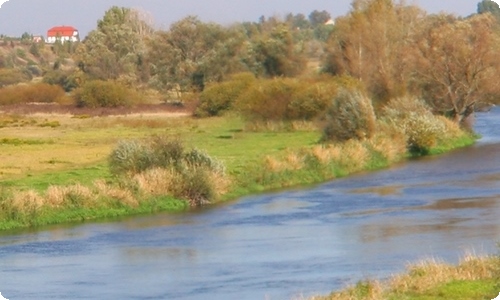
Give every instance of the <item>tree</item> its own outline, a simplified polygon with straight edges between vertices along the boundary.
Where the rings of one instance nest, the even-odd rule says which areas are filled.
[[[259,73],[269,77],[284,76],[291,77],[300,74],[305,68],[306,62],[303,48],[295,43],[289,28],[284,22],[273,28],[269,33],[265,33],[253,43],[253,51],[255,54],[256,60],[261,69]]]
[[[92,78],[105,80],[110,79],[121,79],[128,82],[144,82],[148,80],[148,76],[144,77],[144,69],[147,69],[145,58],[146,49],[145,44],[147,39],[152,35],[153,31],[150,19],[147,18],[145,14],[136,10],[114,6],[106,12],[103,18],[98,21],[97,29],[91,31],[81,46],[77,51],[80,67],[86,74]]]
[[[331,14],[324,10],[322,11],[315,10],[309,14],[309,20],[312,26],[315,27],[319,25],[324,25],[327,21],[331,19]]]
[[[408,54],[408,50],[412,45],[412,39],[417,27],[425,15],[419,8],[412,6],[407,6],[402,3],[395,3],[390,0],[355,0],[352,5],[352,10],[347,16],[337,19],[334,31],[330,36],[325,50],[326,54],[323,67],[325,71],[334,75],[347,75],[361,80],[365,85],[373,98],[383,103],[391,98],[403,95],[406,91],[412,71],[411,58]]]
[[[152,69],[153,83],[159,90],[177,90],[181,91],[202,90],[206,82],[220,81],[227,75],[235,72],[244,70],[236,58],[244,40],[244,33],[235,29],[226,29],[216,24],[201,22],[196,16],[189,16],[171,25],[169,31],[158,31],[148,45],[150,58],[153,63]]]
[[[500,20],[500,6],[495,1],[489,0],[482,0],[484,1],[478,3],[477,13],[479,14],[490,13],[498,19],[496,20]]]
[[[493,30],[495,19],[490,15],[485,14],[473,16],[467,19],[458,19],[452,16],[442,15],[430,18],[426,22],[421,34],[415,39],[416,51],[414,55],[416,59],[415,81],[418,85],[424,97],[435,110],[448,114],[457,122],[464,125],[473,112],[475,104],[482,99],[489,93],[498,91],[499,84],[495,82],[499,75],[499,65],[498,58],[499,44],[498,37]]]

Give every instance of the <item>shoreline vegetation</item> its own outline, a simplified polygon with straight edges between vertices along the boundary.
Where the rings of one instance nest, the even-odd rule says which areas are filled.
[[[500,255],[479,256],[472,254],[468,254],[455,266],[442,262],[436,259],[427,259],[408,266],[405,273],[393,276],[383,281],[377,280],[363,280],[352,286],[332,293],[326,296],[314,296],[308,300],[432,300],[445,300],[449,299],[460,300],[494,299],[499,295],[500,287]]]
[[[35,116],[9,116],[17,119],[3,128],[4,137],[0,142],[5,157],[20,159],[19,163],[4,161],[0,166],[3,175],[0,196],[1,215],[0,230],[34,227],[164,211],[176,212],[270,190],[319,183],[359,172],[381,169],[411,157],[437,154],[474,144],[475,136],[460,130],[457,125],[443,118],[434,119],[441,125],[441,135],[426,136],[428,145],[417,152],[408,147],[409,137],[386,122],[377,124],[378,128],[372,137],[333,143],[320,143],[321,136],[312,123],[305,122],[293,124],[268,123],[265,130],[245,130],[246,123],[239,117],[234,115],[208,119],[194,119],[190,117],[138,116],[80,118],[66,115]],[[4,175],[9,170],[27,168],[27,174],[19,178]],[[85,168],[71,169],[71,157]],[[43,122],[58,123],[55,127],[39,127]],[[88,156],[95,156],[93,162],[80,160]],[[121,139],[132,134],[136,136],[129,139]],[[87,150],[81,146],[91,143]],[[296,129],[282,129],[293,125]],[[29,166],[22,166],[24,159]]]

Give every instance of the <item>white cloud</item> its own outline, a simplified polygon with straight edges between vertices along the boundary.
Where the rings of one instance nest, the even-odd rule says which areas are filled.
[[[10,300],[8,299],[4,298],[1,294],[0,292],[0,300]],[[3,5],[3,3],[7,1],[0,1],[0,8],[2,3]]]
[[[0,0],[0,9],[2,5],[8,1],[9,0]]]

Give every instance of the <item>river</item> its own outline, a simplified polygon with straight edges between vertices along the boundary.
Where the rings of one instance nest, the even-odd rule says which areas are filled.
[[[0,234],[0,293],[11,300],[26,299],[175,299],[198,300],[294,299],[315,294],[325,294],[365,278],[384,278],[402,271],[408,263],[431,257],[455,264],[466,253],[486,254],[497,253],[496,243],[500,240],[500,110],[496,107],[490,112],[477,115],[476,129],[483,137],[476,145],[437,157],[417,159],[380,171],[358,175],[308,188],[253,196],[198,212],[175,215],[165,214],[128,218],[119,221],[50,227],[33,231],[12,232]]]

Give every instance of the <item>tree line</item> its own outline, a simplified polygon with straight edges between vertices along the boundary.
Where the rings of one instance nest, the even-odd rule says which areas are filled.
[[[303,14],[289,14],[283,17],[261,17],[257,22],[243,22],[227,26],[201,21],[197,16],[188,16],[174,23],[167,29],[156,29],[152,17],[147,13],[139,10],[121,7],[111,7],[97,23],[97,27],[80,43],[72,45],[55,45],[51,48],[60,58],[43,71],[45,83],[60,84],[67,92],[92,80],[113,81],[137,89],[155,89],[167,97],[177,98],[184,92],[201,92],[210,84],[230,80],[233,75],[246,72],[260,78],[321,76],[325,74],[333,76],[346,76],[359,81],[377,107],[381,107],[391,99],[407,95],[411,95],[424,99],[434,111],[462,122],[471,114],[475,105],[480,102],[495,102],[500,92],[496,78],[500,69],[498,61],[500,8],[494,1],[486,0],[478,3],[477,13],[467,17],[459,17],[449,14],[429,14],[415,5],[407,5],[404,1],[382,0],[353,0],[349,13],[336,19],[334,24],[330,24],[331,16],[327,11],[313,11],[307,16]],[[74,61],[74,68],[61,68],[61,62],[68,58]],[[33,53],[38,53],[40,49],[33,47]]]

